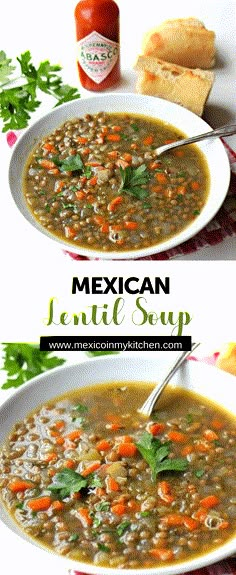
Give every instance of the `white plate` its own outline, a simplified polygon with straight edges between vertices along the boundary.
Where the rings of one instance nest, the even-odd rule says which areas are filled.
[[[197,135],[211,130],[210,126],[196,115],[182,107],[162,99],[130,93],[111,93],[69,102],[53,110],[30,127],[19,140],[14,149],[9,168],[9,180],[12,196],[19,210],[26,220],[38,231],[44,234],[48,239],[58,243],[62,247],[71,251],[91,258],[112,259],[130,259],[143,257],[170,249],[186,241],[199,232],[215,215],[224,201],[228,189],[230,177],[230,170],[228,158],[223,145],[219,139],[205,140],[197,145],[203,153],[207,162],[210,174],[210,188],[208,198],[204,207],[199,216],[185,229],[173,237],[157,245],[142,249],[130,251],[112,251],[105,253],[98,250],[76,246],[72,243],[55,237],[35,220],[28,208],[22,192],[22,175],[26,160],[33,148],[39,140],[63,124],[67,120],[83,116],[88,113],[93,114],[101,111],[112,112],[138,113],[162,120],[181,130],[187,136]]]
[[[35,378],[26,384],[4,403],[0,409],[1,426],[0,431],[0,444],[4,441],[15,422],[21,420],[34,408],[58,395],[70,390],[92,384],[117,380],[122,381],[142,381],[155,382],[164,375],[166,368],[175,356],[173,351],[159,358],[157,353],[150,358],[143,354],[133,354],[127,357],[125,353],[120,356],[94,359],[77,365],[56,369]],[[236,416],[235,394],[236,378],[216,368],[200,363],[188,361],[182,367],[172,380],[172,384],[196,391],[220,404]],[[214,551],[190,560],[179,562],[175,565],[148,569],[111,569],[69,560],[63,557],[59,558],[61,562],[65,567],[96,575],[175,575],[196,569],[218,561],[236,552],[236,536]],[[5,526],[22,538],[22,543],[25,547],[25,555],[30,544],[35,543],[26,537],[10,517],[4,508],[0,508],[0,518]],[[45,549],[41,547],[42,555],[46,553]]]

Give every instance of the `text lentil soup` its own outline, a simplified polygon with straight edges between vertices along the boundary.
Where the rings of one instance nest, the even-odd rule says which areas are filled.
[[[236,495],[235,462],[236,431],[234,417],[200,396],[183,390],[169,389],[158,405],[158,409],[148,420],[136,412],[150,391],[150,386],[141,382],[127,384],[115,382],[78,390],[61,396],[37,409],[22,421],[16,424],[0,454],[0,483],[2,499],[12,516],[27,534],[49,548],[72,559],[108,567],[131,568],[159,566],[193,558],[217,548],[232,537],[236,530]]]
[[[95,115],[89,115],[69,121],[39,142],[27,162],[24,177],[24,192],[27,203],[35,219],[52,234],[74,245],[106,252],[112,251],[137,250],[158,244],[176,235],[188,226],[200,213],[206,201],[209,188],[209,172],[204,156],[198,148],[192,145],[169,152],[158,159],[154,151],[159,145],[185,137],[179,131],[168,124],[145,116],[122,114],[109,114],[102,112]]]

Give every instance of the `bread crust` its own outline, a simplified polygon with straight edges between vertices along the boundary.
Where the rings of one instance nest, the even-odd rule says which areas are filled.
[[[213,67],[215,62],[215,32],[207,30],[201,22],[195,18],[185,18],[187,19],[167,20],[159,26],[146,33],[143,39],[142,50],[144,55],[157,57],[166,61],[190,68],[195,68],[208,69]]]
[[[202,115],[205,103],[210,92],[214,79],[213,73],[209,71],[203,71],[199,69],[194,70],[169,63],[154,57],[139,56],[134,68],[139,72],[136,88],[139,93],[160,97],[183,106],[200,116]]]

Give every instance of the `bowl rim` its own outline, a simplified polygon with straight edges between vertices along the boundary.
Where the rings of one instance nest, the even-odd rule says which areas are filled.
[[[189,110],[179,105],[164,99],[152,96],[144,95],[133,92],[107,92],[102,94],[90,95],[77,100],[73,100],[51,110],[44,114],[27,128],[24,133],[20,135],[14,147],[9,166],[8,174],[8,178],[10,190],[13,200],[25,222],[30,225],[30,229],[42,234],[44,239],[53,242],[64,250],[71,253],[87,257],[90,259],[119,260],[140,259],[172,249],[189,240],[201,231],[214,217],[222,205],[227,194],[230,181],[230,165],[227,153],[223,144],[219,138],[214,138],[211,143],[215,146],[216,151],[220,158],[220,162],[224,173],[224,180],[220,196],[211,207],[210,212],[204,218],[204,210],[207,208],[210,196],[215,192],[211,188],[211,180],[210,183],[210,188],[205,205],[199,216],[185,228],[174,236],[156,245],[150,246],[146,248],[131,250],[101,252],[99,249],[74,245],[65,238],[60,238],[52,234],[37,221],[33,217],[24,197],[21,184],[20,189],[16,194],[12,181],[14,170],[15,158],[24,144],[32,135],[43,122],[50,118],[63,115],[63,110],[69,110],[75,106],[78,106],[78,115],[79,113],[80,104],[86,106],[86,102],[91,102],[97,100],[111,102],[111,108],[110,112],[112,112],[112,102],[118,100],[123,99],[125,107],[125,100],[132,99],[137,102],[143,103],[144,110],[145,108],[144,104],[150,102],[158,108],[158,103],[163,106],[173,110],[173,116],[180,114],[186,115],[189,119],[189,127],[192,120],[199,123],[199,133],[212,130],[212,127],[204,120]],[[209,167],[207,155],[201,148],[201,141],[199,148],[200,148],[205,158],[209,171],[211,177],[212,172]],[[19,204],[19,197],[22,197],[25,209],[24,211]],[[164,120],[168,124],[175,127],[174,123],[168,120]],[[138,112],[137,109],[131,113],[142,113],[143,109]],[[62,120],[58,119],[58,126],[62,125]],[[21,182],[23,175],[23,168],[21,171]],[[43,130],[46,136],[47,131]],[[36,141],[31,146],[35,146]],[[158,113],[155,117],[158,119]]]
[[[27,536],[22,536],[20,528],[17,533],[7,524],[3,520],[4,527],[10,531],[12,536],[16,536],[21,542],[35,546],[43,552],[50,553],[51,557],[57,561],[59,559],[64,562],[65,568],[70,569],[71,574],[76,571],[94,575],[177,575],[195,570],[217,562],[231,555],[236,552],[236,535],[232,537],[225,543],[218,548],[189,560],[180,561],[173,565],[158,567],[130,569],[121,568],[103,567],[70,559],[55,553],[45,546],[39,544],[34,539]],[[100,363],[104,366],[115,364],[123,363],[126,359],[122,356],[103,356],[80,361],[78,364],[68,365],[64,365],[43,373],[33,378],[18,389],[8,398],[4,401],[0,407],[0,413],[11,410],[11,404],[17,402],[18,397],[27,395],[27,390],[33,390],[34,386],[38,384],[43,380],[50,378],[50,374],[54,377],[65,372],[76,371]],[[207,372],[212,375],[213,372],[218,373],[218,377],[225,378],[235,386],[235,377],[218,369],[217,367],[198,362],[191,361],[187,363],[191,372]],[[127,355],[131,362],[136,360],[149,361],[145,356],[145,353],[130,355],[128,351]],[[156,363],[156,359],[152,356],[150,361]],[[134,377],[133,381],[138,381],[138,376]],[[92,383],[87,383],[86,387],[92,386]],[[212,401],[219,405],[219,402],[212,399]],[[231,414],[236,417],[236,412]],[[107,382],[112,381],[111,377]],[[1,506],[5,509],[4,505]]]

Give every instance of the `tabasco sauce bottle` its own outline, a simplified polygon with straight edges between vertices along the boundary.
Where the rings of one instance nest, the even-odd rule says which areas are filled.
[[[77,38],[77,59],[80,81],[83,87],[88,90],[101,91],[109,88],[118,83],[120,76],[119,32],[119,9],[114,0],[80,0],[75,9],[76,32]]]

